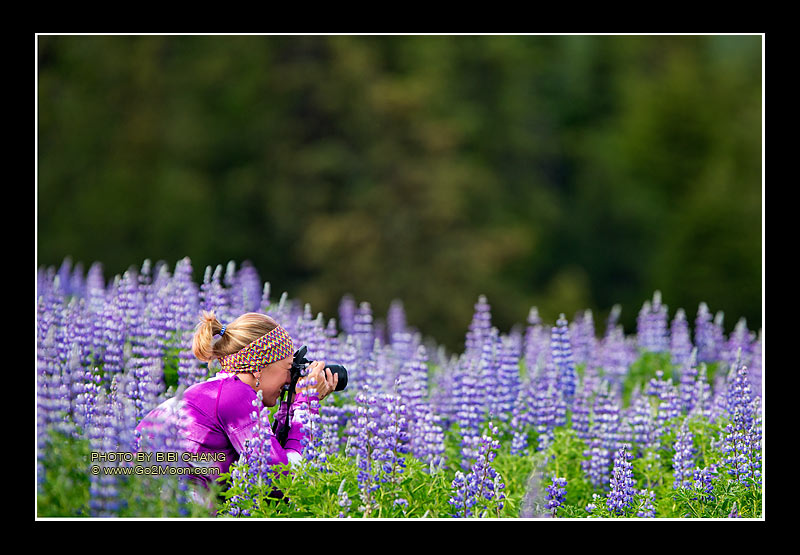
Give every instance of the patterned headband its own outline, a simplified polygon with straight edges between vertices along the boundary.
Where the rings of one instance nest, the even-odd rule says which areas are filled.
[[[251,371],[293,355],[294,351],[292,339],[286,331],[280,325],[235,353],[218,358],[223,370],[236,371]]]

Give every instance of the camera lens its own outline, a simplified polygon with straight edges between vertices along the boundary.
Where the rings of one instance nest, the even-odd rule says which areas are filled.
[[[336,364],[332,364],[330,365],[326,365],[324,369],[330,369],[332,373],[338,375],[338,379],[337,386],[335,391],[340,391],[345,389],[347,385],[348,380],[348,376],[346,368],[344,366]]]

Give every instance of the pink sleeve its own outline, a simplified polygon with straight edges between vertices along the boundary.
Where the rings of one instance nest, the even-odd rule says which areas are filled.
[[[220,423],[228,436],[233,446],[239,454],[243,453],[245,442],[256,436],[258,429],[257,423],[250,415],[256,410],[252,405],[253,396],[243,394],[248,391],[237,388],[221,387],[218,398],[217,413]],[[271,450],[270,458],[273,464],[288,464],[288,453],[293,452],[302,455],[302,440],[305,435],[302,424],[299,420],[303,413],[310,410],[317,414],[319,409],[309,407],[306,397],[299,394],[292,405],[290,420],[291,427],[287,439],[285,448],[281,446],[277,438],[269,427]],[[282,425],[285,420],[286,409],[284,405],[274,416],[276,423]]]

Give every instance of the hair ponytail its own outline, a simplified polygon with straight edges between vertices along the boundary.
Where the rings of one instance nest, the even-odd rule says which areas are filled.
[[[208,362],[218,356],[215,351],[213,337],[222,330],[222,325],[218,320],[213,312],[203,311],[201,316],[200,321],[197,325],[193,339],[192,350],[196,358],[203,362]]]
[[[223,330],[223,326],[216,317],[213,311],[204,310],[196,327],[192,345],[192,351],[196,358],[202,362],[209,362],[220,357],[237,352],[250,343],[274,329],[278,324],[275,320],[265,314],[257,313],[245,313],[226,325],[224,335],[215,341],[214,336],[219,334]]]

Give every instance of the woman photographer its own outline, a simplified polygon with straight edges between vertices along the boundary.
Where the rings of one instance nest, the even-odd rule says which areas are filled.
[[[254,409],[253,402],[261,391],[263,405],[270,407],[275,406],[284,386],[290,386],[294,347],[291,337],[273,318],[259,313],[245,313],[224,327],[211,312],[204,312],[195,332],[192,349],[195,356],[202,362],[218,361],[222,369],[215,377],[187,388],[179,400],[170,399],[152,410],[137,426],[136,430],[152,439],[157,429],[172,420],[179,430],[183,451],[194,455],[181,458],[194,466],[216,466],[220,473],[206,476],[192,475],[192,479],[206,486],[218,475],[226,472],[243,451],[246,442],[255,436],[257,422],[250,417]],[[298,388],[289,416],[291,424],[285,444],[281,445],[276,436],[286,421],[286,403],[274,416],[276,424],[271,440],[271,464],[296,463],[302,456],[302,440],[305,434],[302,424],[295,420],[294,407],[305,402],[314,414],[319,410],[307,401],[313,386],[320,401],[337,388],[338,376],[325,369],[324,361],[314,361],[308,368],[308,383],[317,385]]]

